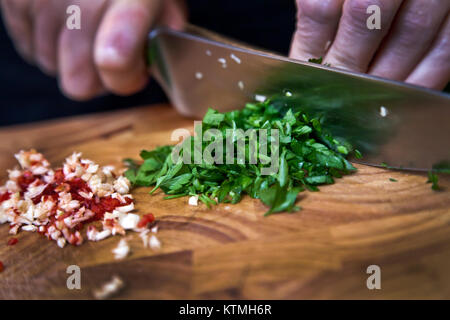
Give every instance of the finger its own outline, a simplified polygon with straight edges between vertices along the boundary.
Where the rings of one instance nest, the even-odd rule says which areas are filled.
[[[97,37],[95,47],[95,62],[104,85],[109,90],[117,94],[124,95],[128,95],[136,92],[142,89],[146,84],[148,80],[144,51],[147,35],[161,9],[161,1],[153,0],[119,0],[112,5],[108,10],[101,24]]]
[[[326,52],[331,44],[334,38],[342,11],[342,7],[344,0],[328,0],[324,1],[310,0],[297,0],[297,23],[295,32],[291,44],[290,57],[297,59],[306,61],[312,58],[317,58],[324,57]]]
[[[450,18],[448,16],[437,38],[432,45],[430,50],[423,59],[405,81],[413,84],[439,90],[443,90],[450,80]]]
[[[396,80],[405,80],[422,58],[429,48],[448,12],[450,5],[450,1],[432,0],[411,0],[405,2],[401,9],[389,35],[373,62],[370,72],[371,74]]]
[[[57,68],[57,48],[59,33],[63,21],[61,12],[64,12],[61,1],[38,0],[33,2],[33,10],[34,21],[33,25],[34,29],[33,37],[34,59],[41,70],[49,74],[56,74]]]
[[[181,30],[183,29],[187,19],[187,10],[186,3],[182,0],[165,0],[163,6],[162,11],[159,19],[158,20],[158,24],[166,26],[176,30]]]
[[[367,71],[368,67],[382,40],[387,33],[398,9],[402,0],[346,0],[344,4],[343,13],[339,26],[337,34],[332,46],[326,56],[325,61],[335,67],[355,71],[363,72]],[[366,10],[372,5],[377,5],[380,9],[381,22],[380,25],[381,29],[369,29],[367,25],[367,21],[370,15]]]
[[[14,42],[14,46],[21,56],[31,63],[32,61],[33,52],[32,29],[32,25],[29,13],[29,6],[30,2],[27,0],[1,0],[1,4],[4,20],[10,35]]]
[[[76,100],[86,100],[94,97],[103,92],[103,87],[95,67],[93,56],[95,34],[101,18],[103,14],[106,1],[95,0],[81,6],[82,17],[80,30],[76,29],[70,30],[64,25],[60,35],[58,47],[59,78],[61,90],[69,97]]]

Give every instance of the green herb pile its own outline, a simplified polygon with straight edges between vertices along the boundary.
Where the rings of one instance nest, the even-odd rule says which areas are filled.
[[[174,146],[163,146],[151,151],[141,151],[143,163],[139,164],[129,159],[125,160],[128,166],[126,177],[136,186],[154,186],[152,193],[159,188],[168,195],[165,199],[187,196],[196,196],[209,207],[218,203],[238,203],[244,194],[256,199],[260,199],[269,209],[265,215],[280,212],[290,212],[300,209],[295,204],[298,194],[306,189],[313,191],[318,191],[317,185],[334,184],[334,179],[357,170],[345,158],[353,151],[358,158],[361,154],[354,150],[344,141],[339,141],[326,132],[322,127],[320,118],[310,118],[304,112],[293,112],[290,108],[277,109],[270,100],[260,103],[247,103],[244,109],[223,113],[209,109],[202,122],[203,132],[211,128],[220,130],[224,137],[227,129],[235,130],[240,129],[279,129],[279,164],[277,173],[272,175],[261,175],[261,169],[271,165],[259,163],[249,164],[248,136],[246,136],[245,164],[238,164],[236,153],[234,164],[193,164],[186,164],[181,161],[173,163],[171,153]],[[202,142],[203,151],[211,142]],[[197,136],[190,137],[192,146]],[[223,148],[226,155],[226,143]]]

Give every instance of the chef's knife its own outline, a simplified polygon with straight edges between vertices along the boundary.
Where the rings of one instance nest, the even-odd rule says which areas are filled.
[[[372,76],[340,70],[330,67],[291,59],[275,54],[254,49],[198,27],[188,26],[185,33],[160,27],[150,33],[149,52],[152,74],[157,78],[173,104],[181,114],[194,118],[201,118],[209,107],[222,111],[240,108],[247,102],[275,97],[280,109],[299,108],[313,115],[319,114],[325,122],[324,126],[336,136],[347,140],[363,153],[362,163],[396,168],[422,170],[439,169],[448,170],[450,161],[450,95]]]

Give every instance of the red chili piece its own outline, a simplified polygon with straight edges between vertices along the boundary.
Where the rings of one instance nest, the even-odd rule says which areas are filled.
[[[7,192],[3,194],[0,194],[0,203],[1,203],[10,199],[11,193]]]
[[[7,243],[8,246],[12,246],[18,243],[19,240],[16,238],[10,238]]]
[[[36,177],[29,171],[25,171],[18,179],[17,183],[19,186],[22,192],[25,192],[30,184],[34,182],[36,179]]]
[[[3,272],[4,268],[4,266],[1,260],[0,263],[0,273]]]
[[[138,228],[143,228],[148,226],[148,224],[152,223],[155,219],[154,215],[151,213],[144,215],[140,220],[138,224]]]

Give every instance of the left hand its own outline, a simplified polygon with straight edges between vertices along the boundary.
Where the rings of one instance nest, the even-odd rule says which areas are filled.
[[[324,57],[324,63],[329,63],[333,67],[370,74],[439,90],[444,88],[450,80],[450,1],[446,0],[297,0],[298,13],[296,31],[293,38],[290,56],[302,60]],[[366,23],[370,15],[366,11],[369,5],[377,4],[381,10],[381,29],[370,30]]]

